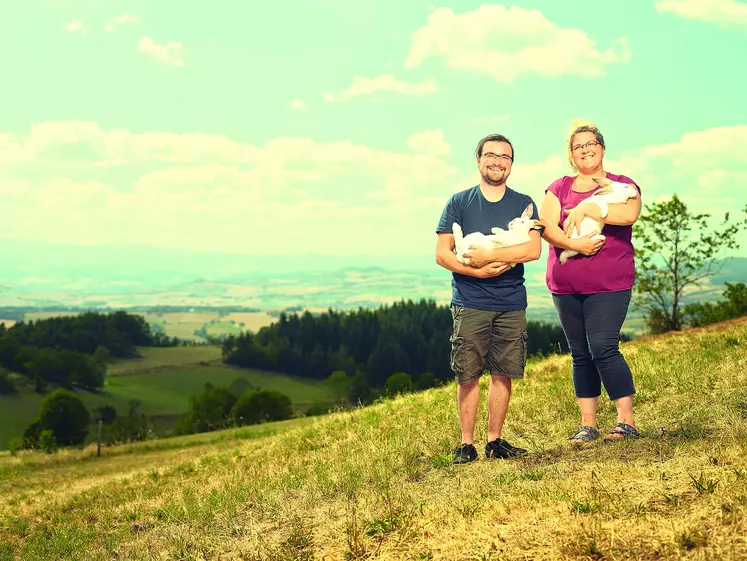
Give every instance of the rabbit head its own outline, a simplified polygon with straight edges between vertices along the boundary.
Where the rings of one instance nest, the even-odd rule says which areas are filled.
[[[508,230],[516,232],[527,232],[532,229],[540,227],[540,221],[532,219],[533,209],[533,204],[530,203],[523,212],[521,216],[510,221],[508,225]]]

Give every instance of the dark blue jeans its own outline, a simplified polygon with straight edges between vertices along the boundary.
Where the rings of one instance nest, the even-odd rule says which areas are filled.
[[[619,350],[619,333],[626,316],[631,297],[631,290],[623,291],[584,295],[578,294],[563,295],[553,294],[553,300],[572,355],[574,385],[577,398],[591,398],[600,396],[602,383],[612,401],[635,393],[631,370]]]

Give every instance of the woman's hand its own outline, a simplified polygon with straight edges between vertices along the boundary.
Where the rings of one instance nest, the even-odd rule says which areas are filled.
[[[573,241],[573,250],[585,256],[591,256],[596,254],[600,250],[604,243],[604,240],[598,239],[591,239],[595,234],[589,234]]]
[[[466,252],[462,255],[470,261],[468,265],[476,268],[481,268],[488,264],[490,261],[488,254],[488,250],[484,248],[475,246],[470,246]]]
[[[575,229],[580,236],[580,224],[586,215],[581,207],[577,206],[569,210],[566,218],[563,224],[563,229],[566,236],[571,237]]]

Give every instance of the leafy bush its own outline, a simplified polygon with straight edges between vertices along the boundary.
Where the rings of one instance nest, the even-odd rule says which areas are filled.
[[[238,398],[227,387],[215,387],[206,383],[206,388],[199,394],[191,398],[189,409],[181,418],[175,430],[176,434],[189,434],[212,431],[230,426],[231,422],[230,418],[232,409]]]
[[[231,409],[231,417],[236,426],[255,424],[266,421],[276,421],[290,418],[293,414],[290,397],[274,390],[261,389],[244,393]]]
[[[91,417],[89,412],[78,395],[68,390],[60,388],[46,396],[40,404],[39,416],[30,424],[24,432],[24,442],[27,447],[40,447],[44,431],[50,431],[57,444],[65,446],[82,444],[87,436]]]

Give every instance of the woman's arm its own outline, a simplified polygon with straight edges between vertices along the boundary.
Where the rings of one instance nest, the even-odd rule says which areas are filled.
[[[610,225],[627,226],[634,224],[637,220],[640,214],[642,206],[640,196],[634,199],[630,199],[625,203],[616,203],[608,204],[608,214],[603,219],[600,215],[600,210],[599,206],[593,203],[583,202],[576,207],[586,216]]]
[[[587,256],[594,255],[602,246],[604,242],[599,240],[592,240],[590,235],[575,239],[570,239],[558,225],[560,218],[561,205],[558,199],[552,192],[547,191],[540,210],[540,220],[545,227],[543,237],[547,241],[554,246],[563,249],[569,249],[580,253]]]

